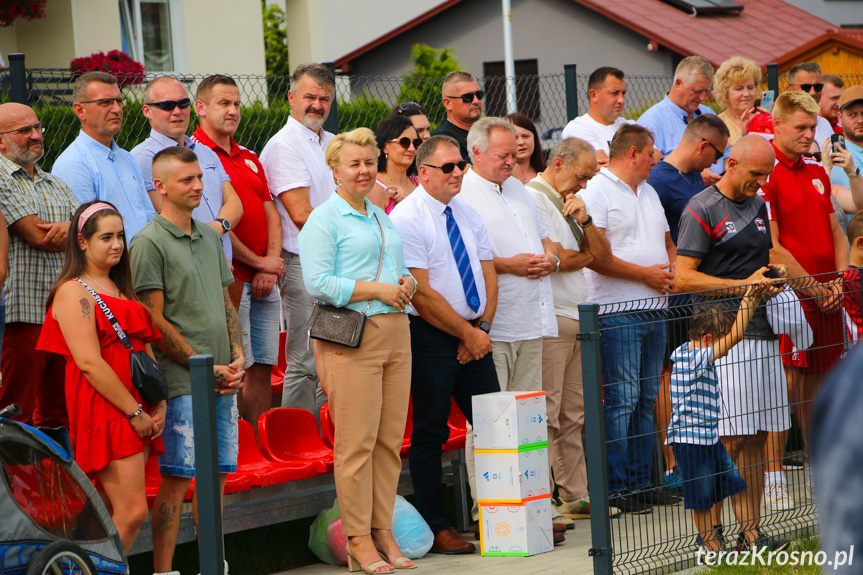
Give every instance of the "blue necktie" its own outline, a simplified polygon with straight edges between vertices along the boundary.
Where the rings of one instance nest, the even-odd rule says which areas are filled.
[[[479,310],[480,302],[479,297],[471,267],[469,258],[457,224],[452,214],[451,208],[447,206],[444,211],[446,216],[446,223],[448,236],[456,263],[459,271],[468,306],[475,312]]]

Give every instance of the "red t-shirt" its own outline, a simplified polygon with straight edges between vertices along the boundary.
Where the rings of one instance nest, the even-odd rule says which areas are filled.
[[[232,230],[238,239],[255,254],[261,256],[266,255],[268,243],[268,234],[266,214],[264,210],[264,202],[272,201],[263,167],[255,153],[239,145],[231,137],[231,147],[230,154],[213,142],[199,126],[193,134],[192,139],[214,150],[231,180],[231,184],[241,200],[243,208],[243,215],[239,222]],[[235,257],[233,275],[240,281],[251,282],[256,270],[239,262]]]
[[[809,275],[836,273],[835,250],[832,228],[831,215],[834,211],[831,200],[831,186],[829,178],[821,165],[802,157],[793,162],[774,146],[776,162],[773,172],[759,192],[767,204],[768,220],[777,222],[779,231],[777,241],[792,254]]]

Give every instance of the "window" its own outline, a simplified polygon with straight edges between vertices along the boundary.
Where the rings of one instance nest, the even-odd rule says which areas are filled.
[[[176,0],[119,0],[123,50],[145,66],[146,72],[167,71],[176,71],[177,67],[174,40],[173,4]]]
[[[701,15],[723,15],[739,13],[745,8],[742,5],[732,0],[663,0],[664,2],[677,8],[694,16]]]
[[[540,120],[540,98],[538,72],[538,62],[535,58],[528,60],[518,60],[514,62],[515,73],[516,101],[518,111],[535,121]],[[485,89],[486,95],[484,110],[487,116],[502,116],[507,115],[505,67],[504,62],[486,62],[484,66],[485,83],[481,88]]]

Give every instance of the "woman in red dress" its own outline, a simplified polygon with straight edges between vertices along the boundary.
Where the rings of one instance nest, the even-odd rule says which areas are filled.
[[[122,219],[113,206],[101,201],[81,205],[71,220],[63,268],[48,300],[49,307],[37,348],[42,350],[62,354],[67,359],[65,390],[70,423],[70,434],[76,461],[95,482],[109,509],[127,553],[148,513],[145,488],[145,458],[164,451],[160,437],[165,423],[165,401],[153,406],[145,405],[131,381],[130,352],[124,347],[109,321],[88,290],[76,278],[82,280],[100,295],[127,335],[135,352],[144,349],[152,356],[150,342],[161,337],[148,312],[135,300]]]

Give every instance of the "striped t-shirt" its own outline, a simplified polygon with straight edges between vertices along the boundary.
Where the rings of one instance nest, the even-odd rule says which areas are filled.
[[[712,362],[713,356],[713,347],[703,348],[691,348],[691,342],[687,342],[673,352],[670,359],[674,363],[670,381],[670,392],[672,404],[672,415],[668,430],[666,444],[678,443],[712,445],[718,442],[718,425],[720,414],[720,395],[716,371]]]

